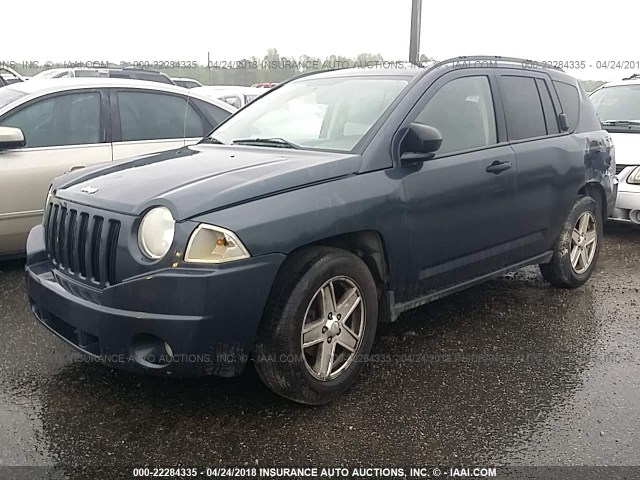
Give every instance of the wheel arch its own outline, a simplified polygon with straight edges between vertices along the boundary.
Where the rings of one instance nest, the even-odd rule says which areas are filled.
[[[375,230],[363,230],[338,235],[317,240],[311,243],[299,246],[288,255],[289,258],[295,257],[299,253],[310,248],[324,246],[342,249],[350,252],[359,257],[369,269],[374,279],[378,294],[378,321],[386,323],[391,321],[389,297],[391,272],[390,272],[387,251],[384,239],[381,233]]]
[[[607,219],[607,197],[603,186],[596,182],[590,182],[585,185],[579,190],[578,194],[581,195],[588,196],[594,199],[599,207],[602,218],[603,224]]]

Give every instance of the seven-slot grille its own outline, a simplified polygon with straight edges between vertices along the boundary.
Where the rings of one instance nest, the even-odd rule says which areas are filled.
[[[96,215],[83,210],[80,206],[50,202],[46,213],[45,232],[46,250],[49,258],[58,269],[95,285],[106,286],[116,283],[115,270],[116,255],[121,222],[115,219],[110,219],[103,215]]]

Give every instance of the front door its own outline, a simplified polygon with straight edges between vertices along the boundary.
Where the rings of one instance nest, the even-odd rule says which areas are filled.
[[[403,166],[408,222],[411,265],[409,283],[415,286],[407,290],[406,297],[420,296],[505,267],[508,256],[515,212],[513,207],[517,166],[514,152],[506,142],[502,112],[494,78],[489,72],[466,71],[446,74],[430,87],[409,116],[406,122],[416,122],[437,128],[442,133],[443,143],[435,158],[416,165]]]

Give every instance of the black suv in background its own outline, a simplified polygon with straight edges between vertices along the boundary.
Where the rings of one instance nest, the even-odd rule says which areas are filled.
[[[303,76],[276,87],[228,119],[198,145],[71,173],[55,180],[47,200],[43,224],[32,230],[28,240],[26,274],[30,304],[40,322],[75,348],[118,368],[175,375],[238,375],[251,357],[262,380],[276,393],[302,403],[321,404],[335,399],[353,383],[370,354],[378,322],[394,321],[402,312],[527,265],[538,264],[545,279],[558,287],[577,288],[593,274],[602,242],[602,226],[615,204],[615,165],[610,135],[602,129],[590,101],[575,79],[558,70],[524,68],[526,61],[496,57],[466,57],[445,61],[425,70],[341,70]]]

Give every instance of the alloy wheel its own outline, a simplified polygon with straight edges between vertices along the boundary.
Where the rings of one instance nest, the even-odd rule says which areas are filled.
[[[325,381],[333,380],[346,371],[354,360],[364,336],[366,314],[364,301],[362,293],[356,283],[348,277],[342,276],[332,278],[323,284],[315,293],[306,310],[301,336],[302,353],[307,371],[318,380]]]
[[[579,218],[572,232],[571,245],[571,251],[570,255],[572,268],[576,274],[583,274],[588,270],[593,262],[597,249],[597,229],[596,218],[592,212],[584,212]]]

